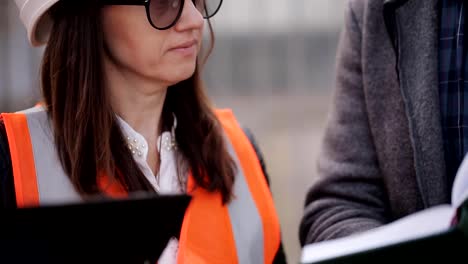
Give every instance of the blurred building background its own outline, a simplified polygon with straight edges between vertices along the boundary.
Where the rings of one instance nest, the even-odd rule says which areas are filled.
[[[216,37],[216,45],[204,72],[209,94],[217,106],[232,108],[239,120],[253,131],[264,154],[271,179],[273,193],[281,223],[285,248],[290,263],[298,263],[300,252],[298,240],[298,226],[302,212],[306,190],[316,179],[315,164],[333,89],[335,58],[338,36],[342,25],[345,0],[224,0],[223,7],[213,20]],[[0,0],[0,111],[13,111],[29,107],[37,101],[40,95],[38,87],[39,67],[42,49],[29,47],[24,29],[18,18],[18,13],[14,1]]]

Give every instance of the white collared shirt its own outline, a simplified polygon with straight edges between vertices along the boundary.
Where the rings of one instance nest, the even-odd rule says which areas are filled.
[[[156,191],[160,194],[177,194],[182,192],[177,175],[174,149],[170,145],[172,141],[172,136],[170,132],[166,131],[159,136],[157,140],[157,147],[160,154],[160,165],[158,178],[156,177],[147,162],[148,150],[148,145],[146,139],[141,134],[137,132],[126,122],[122,118],[118,117],[117,118],[123,134],[133,154],[133,157],[135,161],[144,175]]]
[[[173,135],[167,131],[162,133],[157,140],[157,147],[160,154],[160,165],[158,178],[156,177],[147,162],[148,150],[148,145],[146,140],[141,134],[137,132],[127,123],[121,117],[117,116],[118,122],[123,134],[132,153],[135,161],[144,175],[159,194],[179,194],[183,192],[178,179],[175,158],[175,150],[172,145],[173,139]],[[159,259],[157,264],[175,264],[177,259],[178,243],[177,239],[173,238],[169,242]],[[176,124],[176,120],[174,116],[174,127]]]

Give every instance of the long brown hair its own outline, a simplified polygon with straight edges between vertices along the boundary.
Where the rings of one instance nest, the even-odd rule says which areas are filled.
[[[98,1],[61,1],[51,9],[51,15],[54,22],[43,59],[41,77],[44,102],[53,126],[56,148],[63,167],[77,191],[84,196],[97,194],[101,192],[97,182],[100,174],[104,173],[119,181],[129,192],[141,191],[154,192],[152,187],[138,167],[126,145],[123,135],[116,121],[114,113],[110,105],[104,83],[102,53],[105,49]],[[221,126],[214,113],[203,88],[198,65],[194,75],[188,79],[168,88],[161,119],[163,129],[168,129],[173,123],[172,112],[177,118],[176,139],[179,164],[179,177],[186,177],[189,169],[197,186],[212,192],[219,192],[222,196],[223,203],[227,203],[231,198],[236,167],[224,143]],[[213,44],[213,37],[210,42],[210,51]],[[214,36],[210,25],[210,36]]]

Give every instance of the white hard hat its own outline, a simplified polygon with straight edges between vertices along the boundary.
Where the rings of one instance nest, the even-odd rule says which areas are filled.
[[[37,47],[42,45],[46,43],[48,39],[52,24],[51,19],[47,12],[50,8],[52,6],[60,0],[14,0],[19,9],[20,13],[20,17],[23,23],[27,30],[29,40],[32,45]]]

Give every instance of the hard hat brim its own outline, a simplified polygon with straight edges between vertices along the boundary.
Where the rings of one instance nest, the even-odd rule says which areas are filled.
[[[20,11],[20,16],[22,20],[26,27],[29,41],[33,46],[37,47],[43,45],[47,42],[50,32],[52,26],[52,22],[48,12],[51,7],[60,0],[47,0],[43,1],[31,0],[26,2]]]

